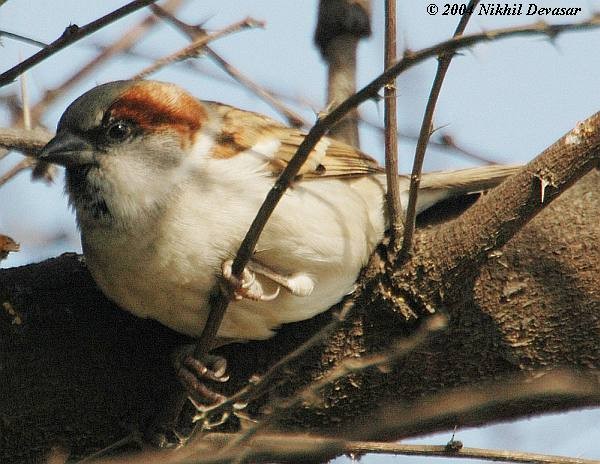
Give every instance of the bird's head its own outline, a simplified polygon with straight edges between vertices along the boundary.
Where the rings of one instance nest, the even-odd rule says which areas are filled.
[[[173,190],[181,179],[181,169],[187,159],[196,154],[198,144],[208,120],[207,110],[202,103],[176,85],[154,81],[115,81],[95,87],[76,99],[65,111],[58,124],[56,136],[43,148],[39,158],[66,167],[67,191],[80,219],[87,215],[97,219],[105,218],[135,210],[154,206]]]

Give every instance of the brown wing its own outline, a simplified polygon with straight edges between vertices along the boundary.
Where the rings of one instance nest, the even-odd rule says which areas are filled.
[[[250,153],[264,158],[274,175],[280,174],[296,152],[306,134],[298,130],[287,127],[272,119],[262,115],[217,103],[206,102],[207,106],[216,113],[221,120],[216,138],[217,144],[212,153],[216,158],[228,158],[243,152]],[[299,173],[305,179],[328,177],[358,177],[384,171],[374,159],[357,149],[328,137],[323,137],[310,154]]]

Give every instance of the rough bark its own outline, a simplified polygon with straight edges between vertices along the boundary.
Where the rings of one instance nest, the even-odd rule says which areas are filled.
[[[567,367],[597,375],[600,364],[600,298],[598,268],[600,261],[600,231],[596,220],[600,214],[599,173],[593,170],[519,232],[472,280],[465,279],[458,290],[461,300],[449,309],[449,328],[384,373],[376,369],[349,376],[319,394],[321,401],[299,407],[279,422],[287,429],[333,432],[359,428],[364,417],[377,416],[381,406],[400,405],[456,387],[485,390],[486,382],[505,377]],[[36,463],[56,445],[83,456],[145,425],[174,381],[168,357],[171,350],[185,339],[153,322],[136,319],[115,307],[96,289],[80,256],[69,254],[42,263],[0,271],[0,300],[4,309],[0,317],[0,462]],[[345,357],[362,356],[385,348],[389,340],[411,333],[416,326],[391,309],[390,300],[363,298],[340,329],[321,346],[307,353],[293,368],[275,394],[286,395],[315,378]],[[331,312],[306,322],[285,326],[271,341],[232,345],[221,349],[229,361],[233,377],[226,387],[229,393],[239,388],[252,373],[261,372],[328,321]],[[535,404],[505,404],[496,409],[496,420],[547,411],[598,403],[596,399],[567,397],[539,399]],[[457,414],[446,419],[448,428],[456,423],[477,424],[490,417]],[[441,230],[438,225],[419,230],[419,237]],[[265,398],[250,407],[256,412]],[[405,435],[416,433],[407,427]],[[439,421],[433,429],[444,427]]]

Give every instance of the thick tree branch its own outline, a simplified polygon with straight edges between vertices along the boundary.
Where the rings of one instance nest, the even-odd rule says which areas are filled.
[[[424,235],[415,262],[407,266],[402,272],[410,273],[425,265],[430,269],[436,270],[427,277],[437,281],[444,281],[445,292],[466,278],[472,279],[484,263],[490,259],[490,253],[505,244],[531,219],[581,177],[600,163],[600,112],[582,122],[524,167],[523,171],[509,179],[483,198],[450,226],[444,226],[431,237]]]
[[[374,370],[339,380],[319,395],[320,400],[291,411],[281,425],[287,429],[337,432],[380,407],[446,391],[450,387],[472,387],[501,378],[564,366],[597,374],[600,367],[599,280],[596,263],[600,261],[600,237],[596,219],[600,214],[600,197],[596,196],[600,173],[592,172],[550,205],[484,265],[474,283],[463,283],[464,301],[451,307],[448,330],[385,372]],[[0,312],[0,434],[3,438],[0,460],[18,464],[39,461],[57,442],[74,456],[82,456],[117,441],[150,420],[159,401],[178,383],[170,374],[169,352],[186,339],[151,321],[137,319],[110,304],[95,286],[80,258],[72,254],[35,265],[0,271],[0,304],[9,303],[13,312]],[[377,295],[365,296],[343,324],[272,379],[278,389],[249,407],[254,412],[266,401],[291,395],[349,356],[361,356],[386,349],[386,342],[413,331],[391,309],[391,302]],[[233,393],[245,386],[250,375],[263,372],[327,323],[331,316],[325,313],[312,320],[283,327],[274,339],[264,342],[238,344],[222,348],[220,354],[228,358],[233,376],[224,393]],[[521,405],[512,409],[503,408],[505,418],[576,407],[575,402],[555,400]],[[472,425],[482,423],[483,417],[461,416],[457,423]],[[421,236],[431,236],[439,227],[417,231],[417,243],[423,243]],[[438,423],[438,430],[447,428],[457,417]]]

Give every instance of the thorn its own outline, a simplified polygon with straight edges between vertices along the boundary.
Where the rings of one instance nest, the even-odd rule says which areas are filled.
[[[546,180],[542,178],[540,178],[541,190],[541,202],[543,205],[544,201],[545,195],[545,190],[549,184],[550,183]]]

